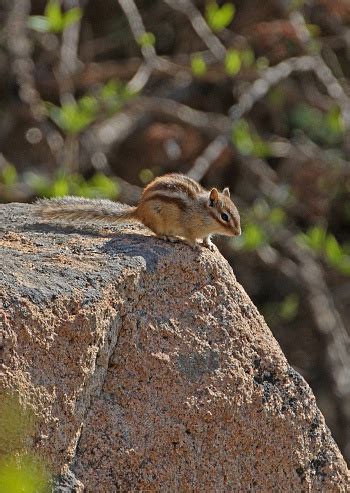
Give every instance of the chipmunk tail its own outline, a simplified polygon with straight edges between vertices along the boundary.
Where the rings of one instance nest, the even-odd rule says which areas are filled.
[[[78,221],[100,223],[112,223],[132,221],[137,220],[136,212],[137,208],[123,204],[117,203],[107,200],[92,200],[74,197],[65,197],[57,199],[46,199],[40,200],[36,203],[37,207],[37,215],[43,219],[51,221],[56,220]]]

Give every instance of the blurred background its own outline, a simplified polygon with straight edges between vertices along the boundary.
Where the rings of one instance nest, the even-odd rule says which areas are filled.
[[[242,215],[243,233],[239,238],[217,240],[220,250],[231,264],[238,279],[266,319],[291,364],[302,374],[311,386],[329,427],[348,462],[350,458],[350,227],[350,4],[349,0],[236,0],[232,2],[204,0],[1,0],[0,11],[0,202],[33,202],[37,197],[72,195],[107,198],[135,204],[144,185],[157,175],[172,171],[185,173],[207,186],[229,186]]]

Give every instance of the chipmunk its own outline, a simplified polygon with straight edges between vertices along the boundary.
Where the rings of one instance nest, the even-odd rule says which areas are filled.
[[[91,200],[73,197],[67,197],[55,199],[46,199],[37,201],[40,216],[45,219],[61,219],[113,223],[118,222],[137,221],[148,227],[158,236],[168,241],[178,241],[180,236],[188,244],[193,247],[198,247],[197,239],[202,239],[202,245],[213,251],[214,246],[210,239],[211,234],[219,234],[229,236],[241,235],[240,217],[236,207],[230,198],[229,188],[225,188],[221,194],[215,187],[208,191],[192,179],[184,175],[172,173],[156,178],[145,187],[137,207],[118,204],[108,200]]]

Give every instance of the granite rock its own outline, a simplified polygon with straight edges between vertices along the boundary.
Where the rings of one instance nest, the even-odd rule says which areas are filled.
[[[350,491],[349,472],[316,404],[313,394],[306,382],[289,364],[262,317],[234,276],[232,269],[218,251],[194,251],[184,243],[168,244],[141,226],[128,224],[111,228],[73,224],[44,224],[34,216],[35,206],[24,204],[0,205],[1,229],[0,315],[2,323],[0,338],[0,380],[2,393],[15,392],[37,417],[32,449],[49,463],[52,474],[61,480],[61,488],[83,484],[86,492],[147,491],[221,491]]]

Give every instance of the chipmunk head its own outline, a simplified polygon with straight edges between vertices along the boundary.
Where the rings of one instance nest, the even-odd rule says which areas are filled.
[[[221,194],[216,188],[211,189],[209,196],[208,206],[211,216],[216,219],[217,229],[217,233],[229,236],[241,235],[240,218],[239,213],[235,205],[231,200],[229,188],[226,187]]]

